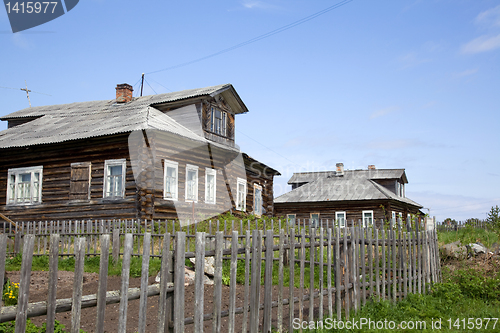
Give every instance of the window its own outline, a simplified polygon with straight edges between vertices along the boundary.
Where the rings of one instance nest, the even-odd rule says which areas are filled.
[[[205,171],[205,202],[208,203],[215,204],[216,202],[216,170],[214,169],[206,168]]]
[[[118,159],[116,160],[106,160],[105,163],[104,186],[103,191],[103,198],[115,199],[124,198],[125,194],[125,185],[126,163],[126,159]]]
[[[254,185],[254,215],[259,216],[263,215],[262,214],[262,186],[255,184]]]
[[[296,222],[296,214],[287,214],[287,218],[289,226],[295,226]]]
[[[246,209],[246,180],[241,178],[237,178],[237,196],[236,209],[241,211],[245,211]]]
[[[362,215],[363,227],[371,227],[373,224],[373,211],[362,211]]]
[[[185,200],[188,201],[197,202],[198,200],[198,166],[190,165],[188,164],[186,167],[186,179],[185,196]]]
[[[213,107],[212,106],[211,111],[210,120],[211,118],[210,127],[210,131],[219,135],[223,136],[227,136],[227,113],[218,109],[218,108]]]
[[[91,162],[81,162],[79,163],[71,163],[71,170],[70,187],[69,200],[89,200],[90,198],[91,167]]]
[[[172,161],[164,160],[164,199],[169,200],[178,200],[178,163]]]
[[[310,217],[310,221],[311,227],[316,228],[319,226],[319,213],[311,213]]]
[[[403,213],[401,212],[399,212],[399,217],[398,224],[401,228],[402,225]]]
[[[7,204],[27,204],[40,203],[41,201],[42,178],[43,166],[38,166],[34,167],[18,168],[8,170],[7,202]]]
[[[339,228],[343,228],[345,227],[346,213],[345,211],[340,211],[335,213],[335,218],[337,226],[341,227]]]

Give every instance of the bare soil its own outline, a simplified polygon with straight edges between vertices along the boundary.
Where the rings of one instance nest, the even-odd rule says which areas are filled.
[[[49,283],[48,272],[34,271],[31,276],[29,302],[46,301]],[[59,271],[57,285],[57,298],[71,298],[73,290],[73,272]],[[158,296],[154,296],[147,299],[147,332],[156,332],[157,326]],[[110,304],[106,308],[104,332],[117,332],[119,304]],[[128,301],[127,332],[137,332],[139,308],[139,300]],[[82,309],[80,328],[87,332],[95,332],[96,307]],[[84,273],[83,295],[96,294],[98,287],[98,274],[92,273]],[[192,317],[194,305],[194,286],[187,286],[185,296],[185,317]],[[205,285],[204,302],[205,314],[211,313],[213,309],[213,286]],[[122,277],[108,276],[107,291],[120,290]],[[66,326],[66,331],[71,329],[71,312],[57,313],[55,318]],[[222,309],[226,311],[229,307],[229,286],[223,286],[222,295]],[[237,285],[236,307],[242,307],[244,300],[244,285]],[[243,315],[238,313],[235,317],[235,331],[242,332]],[[5,273],[12,282],[19,282],[19,271]],[[283,320],[285,329],[287,329],[289,307],[286,304],[283,308]],[[140,287],[140,278],[130,278],[129,288]],[[45,322],[46,316],[30,318],[32,322],[39,326]],[[272,326],[277,328],[277,308],[273,308]],[[222,317],[222,331],[228,331],[228,317]],[[205,321],[204,331],[212,332],[212,321]],[[278,290],[277,286],[273,286],[273,300],[277,300]],[[309,310],[309,302],[305,300],[303,309],[306,315]],[[264,286],[261,287],[260,303],[262,304],[264,299]],[[185,332],[193,332],[193,325],[186,325]],[[288,299],[288,288],[285,288],[283,297]],[[324,298],[325,314],[327,310],[327,297]],[[155,284],[153,275],[149,280],[149,284]],[[298,317],[298,308],[296,304],[295,317]],[[298,297],[300,291],[295,289],[295,296]],[[262,323],[263,311],[259,312]],[[315,302],[317,307],[319,303],[317,298]],[[315,309],[316,317],[318,309]]]

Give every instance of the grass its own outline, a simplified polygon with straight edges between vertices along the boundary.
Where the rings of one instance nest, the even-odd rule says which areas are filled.
[[[99,273],[100,265],[100,257],[98,256],[85,257],[84,267],[84,271],[90,273]],[[47,271],[49,266],[49,256],[33,256],[32,271]],[[21,269],[22,254],[17,254],[17,255],[6,259],[6,271],[17,271]],[[58,270],[65,271],[74,271],[75,267],[75,261],[74,257],[60,257],[58,263]],[[142,258],[135,256],[131,258],[130,273],[130,277],[140,277],[142,269]],[[122,261],[121,259],[114,263],[111,256],[109,257],[108,276],[120,276],[122,272]],[[157,258],[150,258],[149,265],[149,276],[155,275],[161,269],[161,259]]]
[[[469,269],[462,269],[454,272],[443,270],[443,283],[435,284],[431,293],[426,295],[416,294],[411,294],[405,299],[395,304],[388,301],[374,302],[369,302],[350,318],[351,322],[358,322],[358,327],[362,320],[366,321],[370,320],[374,323],[371,329],[366,323],[364,327],[357,329],[337,329],[329,328],[305,330],[307,332],[390,332],[396,331],[401,332],[415,331],[397,326],[403,322],[411,323],[422,322],[422,332],[429,332],[438,330],[440,332],[462,332],[467,331],[500,332],[500,323],[490,320],[486,328],[486,318],[496,318],[500,321],[500,272],[493,276],[485,276],[483,272]],[[395,329],[386,328],[376,329],[375,322],[395,322]],[[333,319],[323,321],[323,325],[333,324]],[[438,323],[442,324],[440,330]],[[473,322],[468,322],[470,317]]]
[[[489,249],[494,243],[500,243],[499,236],[497,232],[492,231],[488,231],[484,229],[479,228],[475,228],[471,226],[467,226],[467,227],[459,229],[458,231],[447,231],[438,233],[438,240],[439,244],[448,244],[459,240],[464,245],[470,243],[479,242],[483,244]]]

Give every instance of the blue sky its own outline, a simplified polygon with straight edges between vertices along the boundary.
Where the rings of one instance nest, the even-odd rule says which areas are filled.
[[[287,25],[331,6],[340,1],[271,0],[193,1],[123,1],[83,0],[71,11],[55,20],[29,30],[12,34],[5,9],[0,10],[0,87],[23,88],[25,79],[31,90],[51,95],[31,94],[31,104],[35,106],[114,98],[116,83],[136,84],[144,71],[147,83],[144,94],[162,93],[226,83],[232,83],[251,112],[236,118],[236,140],[243,151],[280,171],[284,175],[276,179],[275,195],[291,190],[286,183],[294,171],[333,170],[336,162],[343,162],[347,169],[366,169],[370,163],[379,168],[405,168],[409,181],[406,191],[408,197],[420,203],[440,220],[449,217],[461,220],[471,217],[485,218],[491,206],[500,204],[500,2],[496,0],[389,0],[380,1],[354,0],[302,24],[251,44],[187,66],[155,72],[209,55]],[[0,116],[29,106],[24,92],[0,88]],[[6,123],[1,123],[0,130],[6,129]]]

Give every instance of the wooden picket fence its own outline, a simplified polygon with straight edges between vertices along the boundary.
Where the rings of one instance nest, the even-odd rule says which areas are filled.
[[[85,226],[63,233],[62,229],[54,227],[60,233],[15,233],[22,245],[22,263],[18,305],[0,308],[0,322],[15,320],[16,332],[24,332],[27,318],[47,315],[47,332],[52,332],[56,312],[71,312],[71,332],[79,332],[81,310],[87,307],[97,307],[96,332],[102,332],[107,304],[120,303],[118,332],[127,332],[127,305],[130,300],[140,299],[139,322],[134,331],[146,332],[147,317],[155,316],[159,332],[202,332],[209,320],[212,332],[222,332],[222,327],[229,332],[292,331],[294,318],[311,321],[326,317],[349,318],[351,311],[356,311],[368,301],[387,299],[396,302],[411,293],[426,293],[431,285],[441,279],[439,255],[435,231],[417,231],[389,230],[356,227],[342,228],[306,228],[283,228],[276,232],[272,230],[243,230],[243,226],[233,222],[225,231],[218,231],[222,223],[218,223],[214,233],[177,231],[154,234],[155,228],[131,229],[118,222],[108,225],[96,223],[99,232],[86,234],[74,231],[87,230]],[[57,281],[57,261],[60,255],[75,255],[75,278],[72,298],[56,300],[56,284],[49,285],[47,302],[29,303],[29,289],[33,253],[49,255],[49,281]],[[89,253],[100,256],[99,288],[94,295],[82,295],[84,257]],[[122,260],[121,290],[107,291],[107,274],[110,254]],[[185,304],[186,287],[184,283],[185,262],[186,258],[196,258],[194,288],[195,304]],[[142,257],[141,288],[129,288],[129,270],[134,248]],[[154,255],[162,258],[160,284],[148,285],[149,260]],[[203,282],[205,257],[215,257],[214,288],[205,288]],[[0,279],[4,276],[9,235],[3,233],[0,237]],[[237,296],[238,261],[244,262],[244,293]],[[148,297],[159,295],[158,313],[146,312]],[[230,261],[229,291],[223,287],[223,260]],[[213,311],[206,313],[204,307],[206,296],[205,289],[212,290]],[[223,293],[228,293],[229,303],[224,309],[222,303]],[[242,325],[236,328],[236,316],[242,316]],[[288,284],[285,288],[285,269],[289,272]],[[194,316],[185,317],[189,306]],[[242,306],[236,307],[237,298],[243,301]],[[221,323],[226,316],[228,323]]]

